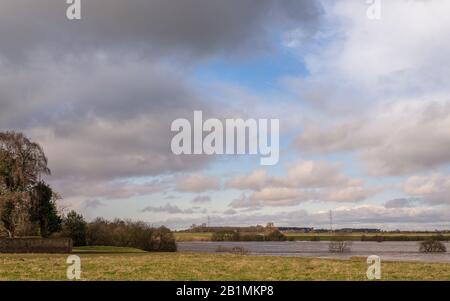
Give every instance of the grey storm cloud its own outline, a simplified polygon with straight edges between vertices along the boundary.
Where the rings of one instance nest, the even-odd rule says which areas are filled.
[[[420,199],[408,198],[398,198],[400,199],[395,199],[387,201],[385,204],[385,208],[410,208],[414,207],[419,200]]]
[[[301,27],[306,33],[315,31],[323,11],[316,1],[272,0],[98,0],[82,1],[82,20],[72,21],[66,19],[67,1],[55,0],[3,0],[0,11],[0,129],[21,131],[44,146],[54,176],[50,180],[63,195],[75,195],[67,186],[79,186],[94,180],[95,191],[89,193],[92,198],[102,198],[102,191],[108,190],[120,180],[132,177],[158,176],[165,173],[199,170],[211,160],[203,156],[188,157],[174,156],[170,150],[170,124],[174,119],[189,117],[195,109],[213,113],[217,117],[222,115],[213,110],[205,91],[199,88],[190,80],[191,68],[184,68],[186,62],[195,63],[197,59],[220,54],[250,56],[270,48],[272,33]],[[130,195],[127,184],[116,184],[120,186],[108,195]],[[190,59],[173,60],[174,56]]]
[[[213,54],[217,52],[254,51],[258,48],[269,47],[270,31],[285,30],[301,27],[307,33],[317,28],[323,10],[317,1],[309,0],[298,1],[294,0],[129,0],[96,0],[82,1],[81,20],[73,21],[66,20],[67,1],[55,0],[2,0],[0,15],[0,36],[2,40],[0,52],[11,58],[18,58],[43,49],[61,53],[85,51],[89,49],[123,51],[132,48],[147,53],[181,53],[193,57]]]
[[[104,206],[105,204],[99,200],[87,200],[85,203],[85,208],[87,209],[92,208],[94,209]]]
[[[200,213],[204,214],[208,211],[199,207],[194,207],[186,209],[182,209],[175,205],[167,204],[164,206],[157,207],[151,206],[146,207],[140,211],[143,212],[159,213],[180,214],[191,214]]]
[[[194,198],[190,201],[193,203],[201,204],[204,203],[210,203],[212,201],[211,197],[207,196],[198,196]]]
[[[191,158],[173,155],[170,149],[170,140],[172,136],[170,129],[171,122],[178,118],[192,115],[193,109],[211,110],[209,105],[204,103],[194,89],[188,87],[187,81],[177,70],[162,66],[152,61],[142,61],[131,59],[124,61],[117,61],[113,58],[105,58],[99,61],[91,59],[77,60],[58,65],[35,63],[31,69],[41,70],[45,76],[28,74],[22,75],[21,71],[13,70],[6,75],[0,75],[0,86],[5,87],[0,94],[5,93],[10,97],[1,99],[0,128],[21,130],[42,145],[50,159],[49,163],[55,177],[87,178],[99,180],[107,180],[138,176],[149,176],[172,171],[188,170],[203,166],[209,160],[201,155]],[[12,85],[18,88],[13,91],[5,88]]]

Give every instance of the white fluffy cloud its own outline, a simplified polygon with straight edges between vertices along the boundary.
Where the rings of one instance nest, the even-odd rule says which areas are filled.
[[[330,122],[327,126],[312,124],[307,125],[296,141],[296,145],[300,151],[307,153],[328,153],[350,151],[355,151],[366,162],[368,173],[375,175],[399,175],[428,170],[450,163],[450,153],[446,150],[450,149],[450,95],[447,97],[431,101],[427,99],[399,101],[374,107],[370,112],[358,118],[349,118],[344,122]]]
[[[259,190],[264,188],[269,182],[269,178],[265,170],[254,170],[251,174],[242,176],[238,176],[228,181],[225,185],[226,188],[234,189],[247,190],[247,189],[254,190]]]
[[[316,36],[316,44],[307,46],[299,45],[299,52],[303,54],[310,74],[304,77],[283,79],[289,89],[297,93],[302,101],[310,105],[311,110],[305,113],[307,122],[303,125],[301,134],[296,143],[301,151],[311,153],[356,152],[367,164],[369,174],[380,176],[404,175],[440,167],[450,163],[449,149],[450,143],[450,134],[448,130],[450,123],[450,85],[446,78],[450,71],[450,63],[446,55],[450,50],[450,40],[445,38],[450,34],[450,20],[447,15],[450,8],[450,2],[443,0],[424,1],[420,0],[407,1],[397,0],[382,2],[382,15],[379,21],[369,20],[366,16],[367,4],[363,1],[352,0],[348,1],[324,1],[326,12],[323,31]]]
[[[220,189],[220,182],[217,178],[201,174],[190,174],[185,177],[181,177],[177,182],[176,186],[176,190],[183,192],[189,192],[198,193],[207,191]]]
[[[245,194],[231,203],[231,207],[240,208],[271,206],[290,206],[309,201],[336,202],[355,202],[362,201],[377,193],[380,189],[373,187],[367,187],[362,180],[354,179],[349,178],[340,172],[338,166],[324,161],[300,161],[287,168],[286,176],[270,177],[262,170],[257,170],[246,176],[238,176],[228,181],[225,187],[248,191],[252,191],[248,196]]]
[[[431,204],[445,204],[450,205],[450,176],[442,174],[436,173],[431,175],[425,176],[415,176],[409,177],[406,181],[404,185],[404,192],[412,196],[418,197],[427,202]]]

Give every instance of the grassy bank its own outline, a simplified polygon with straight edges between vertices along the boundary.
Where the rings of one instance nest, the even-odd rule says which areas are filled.
[[[79,252],[82,266],[82,280],[366,280],[365,276],[367,265],[364,259],[355,259],[346,261],[317,259],[278,257],[243,256],[224,254],[159,253],[133,253],[109,252],[105,250],[99,254]],[[0,254],[0,280],[66,280],[66,255],[30,254]],[[393,262],[382,262],[382,274],[383,280],[450,280],[450,264],[436,264]]]

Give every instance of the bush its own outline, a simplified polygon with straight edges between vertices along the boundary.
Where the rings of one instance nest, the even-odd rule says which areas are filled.
[[[329,252],[334,253],[346,253],[351,251],[351,242],[342,240],[336,240],[334,241],[330,241],[329,246]]]
[[[266,240],[269,241],[286,241],[287,239],[287,237],[278,230],[275,230],[271,232],[266,236]]]
[[[246,255],[250,252],[248,250],[243,247],[235,246],[237,247],[233,247],[231,250],[232,253],[238,255]]]
[[[155,234],[157,243],[155,249],[158,251],[172,252],[176,252],[177,250],[177,246],[172,232],[167,228],[163,226],[158,229],[157,229]]]
[[[249,254],[249,251],[243,247],[239,246],[236,246],[231,248],[220,246],[218,246],[216,250],[216,252],[221,253],[232,253],[238,255],[245,255]]]
[[[212,241],[240,241],[241,239],[239,232],[231,231],[217,231],[219,232],[214,232],[211,238]]]
[[[312,236],[310,240],[316,242],[317,242],[321,240],[319,236]]]
[[[443,243],[435,238],[433,238],[426,241],[424,241],[420,243],[419,252],[424,253],[442,253],[447,252],[446,247]]]
[[[134,222],[117,219],[112,222],[99,218],[88,224],[87,235],[87,244],[93,246],[105,246],[128,247],[136,248],[147,251],[168,252],[175,252],[177,248],[173,233],[167,228],[163,227],[157,228],[153,228],[142,222]]]

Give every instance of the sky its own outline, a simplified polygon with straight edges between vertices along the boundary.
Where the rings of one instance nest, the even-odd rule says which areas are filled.
[[[81,1],[81,20],[67,20],[66,15],[67,4],[60,0],[0,0],[0,131],[20,131],[44,147],[53,174],[45,180],[64,197],[58,204],[63,211],[76,210],[90,220],[96,217],[133,219],[180,229],[209,221],[211,226],[231,225],[238,226],[274,223],[279,226],[328,228],[331,209],[335,227],[373,227],[388,230],[421,230],[450,229],[450,61],[447,56],[450,51],[450,2],[446,0],[380,0],[380,19],[368,18],[369,5],[365,0],[278,0],[97,0]],[[280,119],[280,160],[275,166],[261,166],[258,155],[175,155],[170,148],[172,138],[171,123],[178,118],[192,119],[198,109],[208,118]]]

